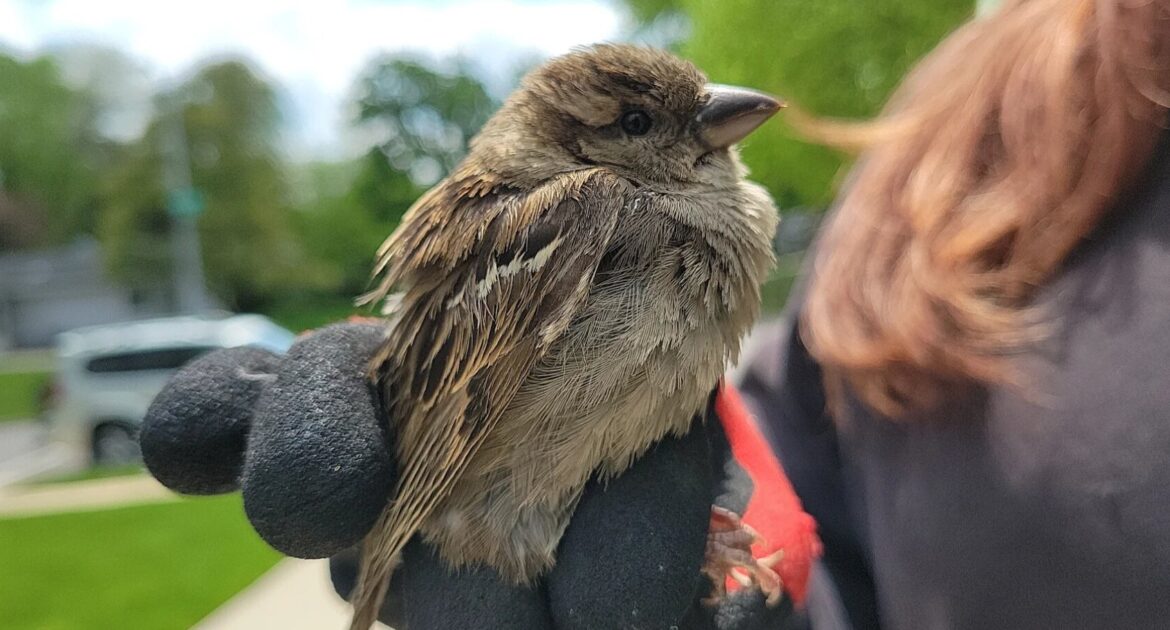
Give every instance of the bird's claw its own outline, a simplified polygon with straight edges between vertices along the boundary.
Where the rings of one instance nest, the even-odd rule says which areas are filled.
[[[783,558],[783,549],[760,559],[753,558],[751,547],[754,543],[762,542],[762,537],[733,512],[713,505],[711,516],[703,573],[709,577],[713,584],[713,593],[702,601],[706,605],[716,605],[726,594],[726,579],[730,578],[744,587],[758,586],[766,598],[767,605],[772,606],[779,602],[783,592],[781,578],[773,568]]]

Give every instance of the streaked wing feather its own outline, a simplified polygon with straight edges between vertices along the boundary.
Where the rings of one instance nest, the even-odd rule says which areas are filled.
[[[626,192],[622,181],[599,169],[569,174],[534,191],[493,193],[451,182],[423,201],[443,205],[415,207],[383,251],[384,290],[404,284],[405,292],[398,318],[373,366],[391,415],[398,422],[396,447],[402,474],[386,525],[393,530],[394,548],[403,544],[448,492],[544,351],[568,326],[587,294],[592,278],[614,228]]]

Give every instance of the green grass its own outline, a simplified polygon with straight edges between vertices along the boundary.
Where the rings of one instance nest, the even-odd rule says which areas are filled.
[[[40,371],[29,372],[0,372],[0,422],[16,419],[33,418],[39,413],[38,404],[38,399],[41,389],[51,376],[48,372]]]
[[[260,540],[245,520],[238,495],[97,511],[0,520],[0,610],[4,629],[68,630],[110,628],[164,630],[190,627],[274,565],[280,557]]]

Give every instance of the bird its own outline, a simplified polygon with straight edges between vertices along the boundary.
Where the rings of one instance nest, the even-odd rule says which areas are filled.
[[[484,564],[513,584],[531,584],[555,564],[555,550],[588,479],[616,477],[658,440],[687,433],[760,312],[760,286],[775,262],[771,244],[780,217],[767,191],[748,180],[735,145],[784,106],[780,99],[758,91],[710,83],[695,65],[658,48],[598,43],[555,58],[532,71],[470,142],[467,156],[448,176],[419,198],[377,253],[373,288],[362,301],[385,304],[386,338],[370,364],[370,378],[394,427],[392,432],[399,471],[391,500],[364,541],[351,629],[365,630],[373,624],[401,549],[420,534],[453,569]]]

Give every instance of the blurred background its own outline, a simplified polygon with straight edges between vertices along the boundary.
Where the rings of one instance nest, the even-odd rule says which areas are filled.
[[[960,23],[993,3],[962,0],[380,0],[151,3],[128,0],[0,0],[0,628],[178,628],[251,627],[274,614],[263,593],[276,591],[287,604],[300,584],[327,609],[332,602],[322,568],[271,570],[280,559],[250,532],[236,497],[180,501],[143,476],[137,463],[136,429],[152,396],[178,366],[208,349],[248,344],[283,350],[297,332],[354,314],[353,298],[367,287],[373,252],[416,198],[458,162],[468,140],[531,66],[575,46],[601,41],[628,41],[670,48],[695,61],[714,81],[744,85],[782,95],[817,114],[850,117],[874,115],[911,64]],[[781,262],[766,289],[766,310],[779,309],[844,166],[840,155],[800,142],[780,120],[752,135],[742,151],[754,177],[772,192],[785,217],[775,242]],[[283,627],[317,627],[310,613],[299,611]]]

